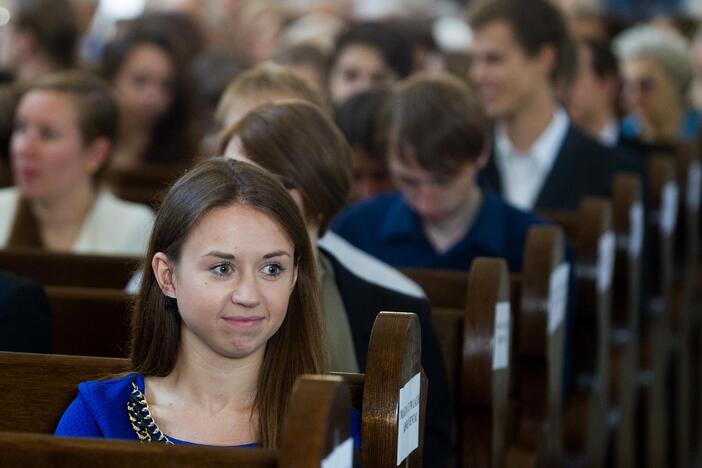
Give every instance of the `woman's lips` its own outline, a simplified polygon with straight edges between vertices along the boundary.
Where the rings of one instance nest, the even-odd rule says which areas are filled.
[[[223,317],[223,319],[227,324],[233,328],[240,329],[250,329],[255,328],[263,322],[264,317],[253,316],[249,317]]]

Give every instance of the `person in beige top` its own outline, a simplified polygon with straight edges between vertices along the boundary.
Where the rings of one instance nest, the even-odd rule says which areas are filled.
[[[117,131],[118,107],[109,86],[98,78],[84,72],[70,71],[48,75],[28,87],[21,97],[16,111],[10,147],[12,171],[16,187],[0,190],[0,247],[35,247],[55,251],[124,255],[143,255],[153,223],[154,213],[145,206],[126,202],[101,189],[99,175],[112,150]]]

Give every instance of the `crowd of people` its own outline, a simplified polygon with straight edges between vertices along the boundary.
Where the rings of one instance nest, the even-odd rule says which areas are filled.
[[[656,149],[682,141],[696,142],[702,129],[702,32],[692,18],[660,17],[634,21],[573,2],[541,0],[477,0],[453,14],[470,34],[457,50],[441,43],[432,11],[371,21],[355,19],[341,2],[321,2],[301,11],[280,2],[177,2],[116,25],[110,38],[97,37],[70,0],[15,0],[3,33],[3,87],[0,91],[0,163],[13,182],[0,190],[0,248],[31,248],[63,252],[144,257],[143,267],[130,286],[137,298],[132,320],[131,373],[123,378],[83,384],[55,432],[62,435],[144,439],[139,428],[121,412],[127,401],[148,401],[150,437],[163,442],[275,447],[295,377],[304,373],[363,371],[374,317],[380,309],[416,312],[422,327],[422,363],[429,380],[424,466],[443,467],[452,459],[451,401],[444,364],[426,296],[398,267],[468,270],[474,257],[504,257],[511,272],[520,272],[528,227],[550,222],[536,212],[576,209],[585,196],[610,196],[615,173],[636,173],[645,180],[646,158]],[[117,198],[110,189],[110,173],[156,173],[166,168],[187,170],[164,197],[158,209]],[[26,309],[47,310],[40,290],[10,276],[0,275],[0,323],[28,321]],[[47,351],[48,332],[13,324],[7,337],[0,329],[0,350]]]

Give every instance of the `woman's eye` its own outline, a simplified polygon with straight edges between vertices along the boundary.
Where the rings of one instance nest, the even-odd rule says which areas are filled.
[[[219,264],[214,267],[214,272],[220,276],[225,276],[231,273],[232,269],[231,265],[226,263],[222,264]]]
[[[273,278],[277,277],[282,273],[283,269],[280,265],[276,264],[268,264],[263,267],[263,273],[268,277]]]

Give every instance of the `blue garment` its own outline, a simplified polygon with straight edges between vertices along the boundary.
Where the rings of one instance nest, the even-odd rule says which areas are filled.
[[[702,127],[702,114],[695,110],[687,110],[685,114],[679,130],[679,137],[686,140],[697,140],[699,132]],[[626,138],[635,139],[640,139],[641,137],[640,121],[634,116],[630,115],[621,120],[621,135]]]
[[[144,379],[142,374],[132,373],[120,378],[108,380],[83,382],[79,384],[77,396],[64,413],[55,431],[55,435],[70,437],[83,437],[138,440],[137,436],[130,423],[127,411],[127,401],[132,392],[132,381],[136,380],[137,387],[144,394]],[[356,410],[352,410],[351,419],[351,429],[355,447],[360,447],[360,415]],[[190,442],[178,440],[168,436],[174,444],[197,445]],[[256,443],[237,446],[249,448],[256,447]]]
[[[420,218],[408,205],[401,194],[397,192],[381,195],[369,200],[350,206],[337,217],[332,225],[332,230],[360,249],[395,267],[469,270],[472,260],[479,256],[505,258],[512,273],[521,271],[523,252],[529,226],[546,223],[534,214],[520,210],[508,204],[486,186],[483,190],[483,203],[471,227],[464,237],[444,253],[438,253],[424,234]]]

